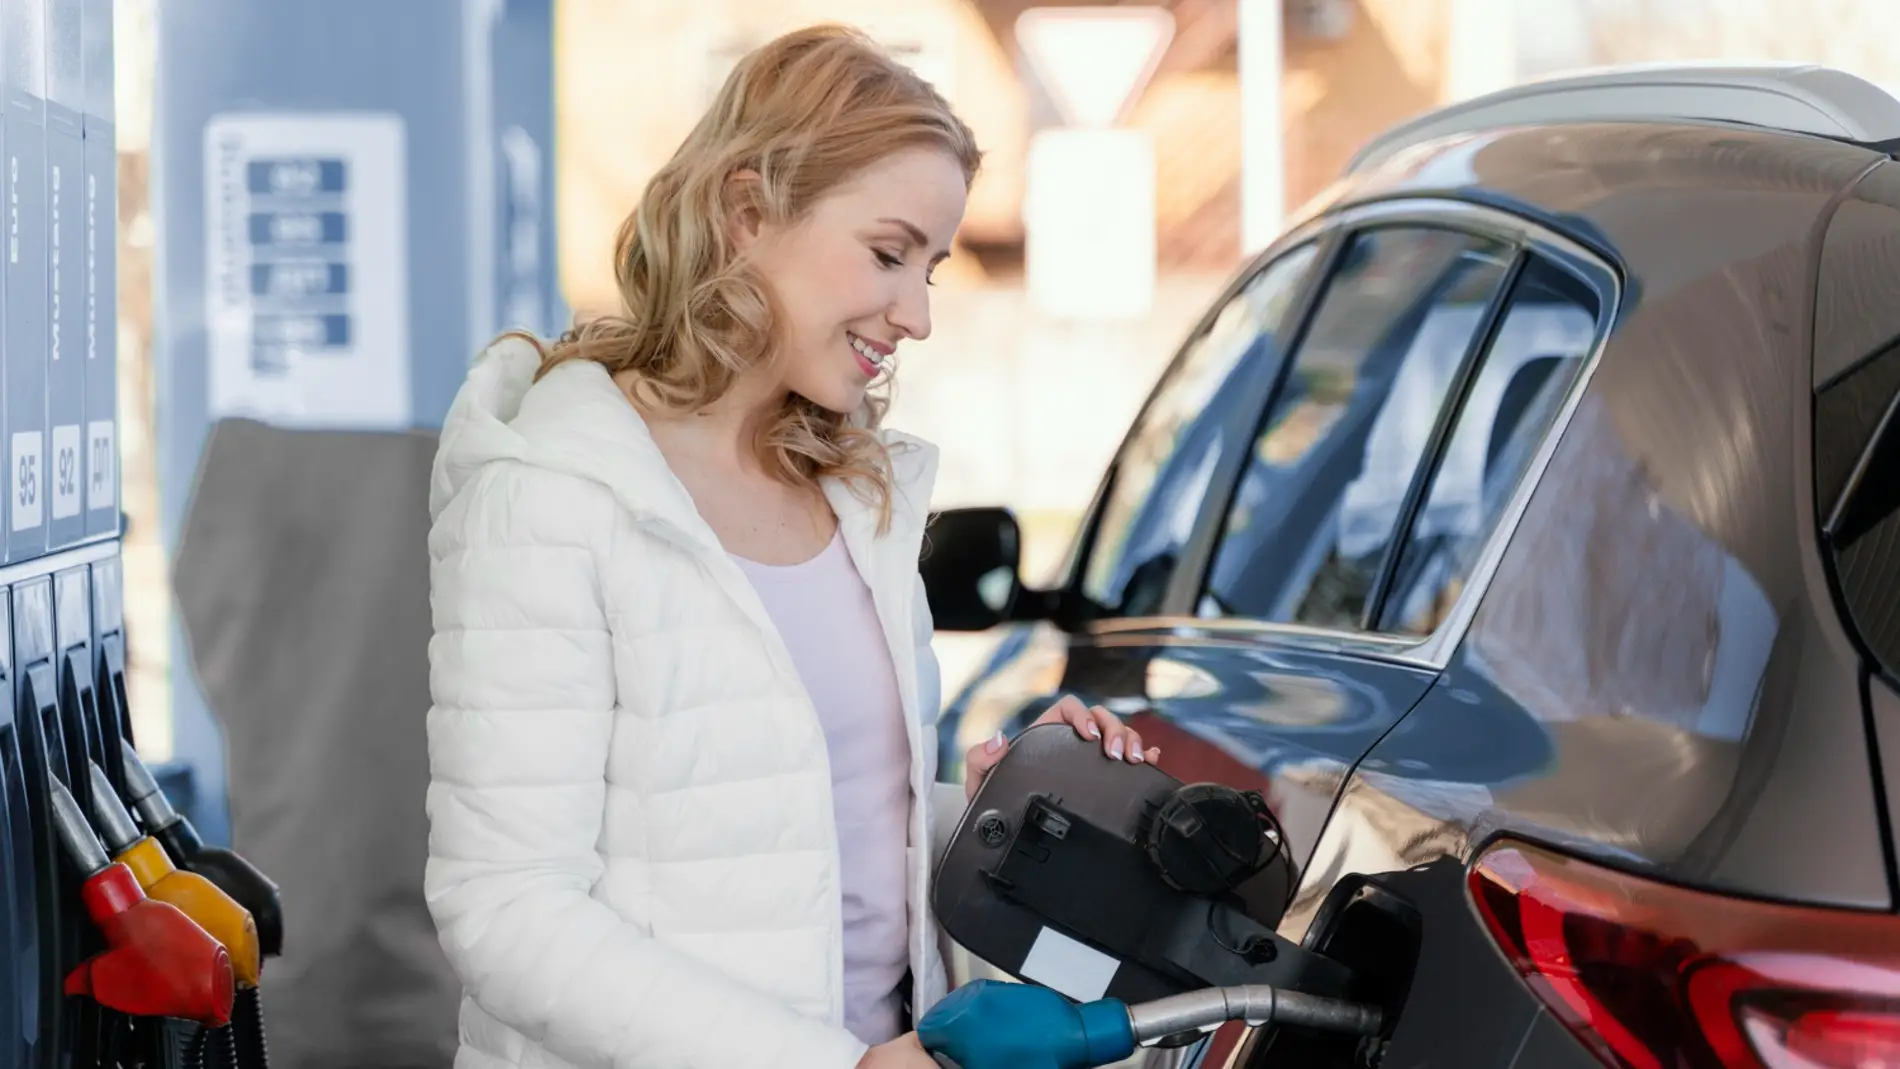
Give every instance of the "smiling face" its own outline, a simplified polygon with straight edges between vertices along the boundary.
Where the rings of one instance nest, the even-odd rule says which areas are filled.
[[[803,218],[788,226],[755,225],[737,236],[744,254],[770,288],[777,308],[777,362],[772,366],[783,388],[835,413],[846,414],[857,410],[871,381],[885,368],[900,342],[927,338],[931,329],[928,287],[933,270],[946,257],[965,210],[967,191],[964,170],[953,156],[934,148],[899,152],[869,166],[816,201]]]

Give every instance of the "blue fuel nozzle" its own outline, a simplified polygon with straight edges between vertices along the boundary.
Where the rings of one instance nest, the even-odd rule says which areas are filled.
[[[935,1005],[918,1024],[921,1045],[941,1061],[947,1060],[964,1069],[1089,1069],[1128,1058],[1136,1048],[1135,1030],[1126,1005],[1112,998],[1077,1004],[1054,991],[1040,986],[980,980],[963,986]]]

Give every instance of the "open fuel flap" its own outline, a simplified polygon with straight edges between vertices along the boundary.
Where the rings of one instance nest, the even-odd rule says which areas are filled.
[[[1279,827],[1260,795],[1213,784],[1185,784],[1156,766],[1106,759],[1098,742],[1083,740],[1065,723],[1026,730],[978,790],[938,864],[933,895],[934,910],[948,934],[971,953],[1018,978],[1047,987],[1080,1002],[1109,998],[1136,1004],[1209,988],[1257,985],[1330,998],[1346,998],[1353,986],[1351,969],[1275,933],[1297,879]]]

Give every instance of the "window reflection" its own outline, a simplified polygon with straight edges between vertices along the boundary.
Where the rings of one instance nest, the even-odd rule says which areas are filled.
[[[1409,487],[1452,381],[1507,270],[1510,250],[1486,238],[1441,229],[1385,228],[1357,234],[1340,272],[1333,277],[1256,446],[1225,526],[1201,609],[1202,615],[1231,615],[1357,630]]]
[[[1209,330],[1189,346],[1165,377],[1138,421],[1114,467],[1092,550],[1082,575],[1082,592],[1104,612],[1122,617],[1156,612],[1222,455],[1235,446],[1226,440],[1237,424],[1234,406],[1245,392],[1230,388],[1263,362],[1277,360],[1287,311],[1312,263],[1316,250],[1306,245],[1275,261],[1221,309]]]

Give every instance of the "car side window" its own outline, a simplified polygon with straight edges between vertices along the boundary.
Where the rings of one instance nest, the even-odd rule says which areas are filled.
[[[1359,630],[1416,470],[1423,460],[1441,409],[1511,263],[1512,249],[1485,237],[1440,228],[1386,227],[1357,233],[1331,280],[1259,435],[1221,536],[1199,611],[1204,616],[1236,616],[1334,629]]]
[[[1584,365],[1596,337],[1601,302],[1595,290],[1573,274],[1542,258],[1532,257],[1514,285],[1505,314],[1457,412],[1430,483],[1401,548],[1380,613],[1378,631],[1423,637],[1437,629],[1462,591],[1480,553],[1544,439]]]
[[[1237,422],[1233,405],[1245,391],[1231,389],[1250,369],[1279,358],[1290,308],[1317,254],[1311,244],[1296,248],[1266,267],[1220,309],[1209,328],[1189,345],[1164,376],[1130,434],[1111,471],[1089,555],[1081,573],[1080,590],[1103,615],[1138,616],[1157,612],[1175,565],[1187,543],[1218,459],[1234,445],[1227,440]]]

